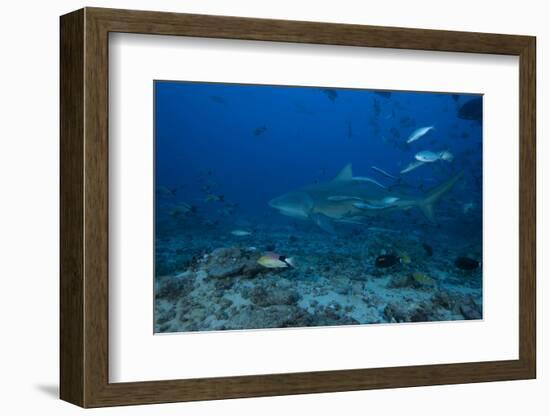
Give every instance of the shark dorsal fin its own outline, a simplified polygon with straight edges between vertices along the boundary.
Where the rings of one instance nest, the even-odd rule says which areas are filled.
[[[352,168],[352,164],[348,163],[338,174],[333,180],[333,182],[350,181],[352,181],[353,177]]]

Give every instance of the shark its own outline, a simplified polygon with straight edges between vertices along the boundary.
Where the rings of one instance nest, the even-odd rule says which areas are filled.
[[[420,210],[431,223],[435,223],[434,207],[440,198],[452,189],[455,184],[463,177],[462,171],[423,194],[413,196],[391,188],[383,188],[371,182],[353,176],[352,164],[348,163],[331,181],[312,184],[277,197],[268,202],[269,206],[286,216],[312,221],[328,233],[335,234],[334,223],[342,223],[365,224],[372,218],[387,215],[392,212],[416,208]]]

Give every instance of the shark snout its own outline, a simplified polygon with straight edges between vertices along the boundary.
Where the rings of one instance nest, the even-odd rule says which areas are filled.
[[[287,194],[271,199],[267,204],[272,208],[278,210],[281,214],[293,217],[307,218],[307,217],[311,203],[307,195],[300,192],[296,192],[294,193]]]

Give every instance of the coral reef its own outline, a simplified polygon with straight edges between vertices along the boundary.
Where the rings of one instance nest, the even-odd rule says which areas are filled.
[[[361,229],[352,231],[349,238],[327,239],[325,235],[296,229],[273,229],[266,226],[255,231],[254,246],[246,246],[243,241],[229,233],[220,238],[218,233],[203,232],[183,241],[180,235],[166,236],[157,241],[157,262],[155,286],[155,332],[172,332],[369,324],[482,319],[481,268],[465,271],[455,266],[456,252],[477,253],[480,247],[451,247],[432,238],[428,251],[422,234],[394,240],[383,229],[370,232],[369,238],[362,238]],[[257,262],[264,252],[274,250],[296,258],[296,267],[267,268]],[[380,257],[391,260],[380,267]]]

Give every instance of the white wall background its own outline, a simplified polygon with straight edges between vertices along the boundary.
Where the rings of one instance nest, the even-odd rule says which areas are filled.
[[[550,409],[550,365],[544,350],[550,332],[542,330],[549,313],[542,300],[549,297],[544,271],[547,265],[543,248],[550,235],[548,223],[542,217],[550,202],[543,188],[550,171],[541,165],[550,162],[550,147],[544,140],[545,103],[550,96],[550,89],[545,62],[550,53],[550,28],[544,2],[537,0],[509,1],[501,0],[446,2],[439,0],[360,1],[240,0],[159,0],[83,1],[53,0],[46,2],[21,0],[3,4],[0,20],[1,41],[0,84],[0,188],[3,194],[0,209],[0,261],[1,279],[0,316],[1,329],[0,356],[0,411],[4,414],[39,414],[74,415],[84,411],[57,399],[58,373],[58,47],[58,16],[83,6],[96,6],[334,22],[536,35],[538,39],[538,192],[539,232],[538,236],[539,350],[538,380],[314,395],[134,407],[87,411],[88,414],[117,415],[215,415],[345,414],[469,415],[486,414],[513,415],[517,414],[546,415]]]

